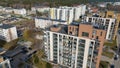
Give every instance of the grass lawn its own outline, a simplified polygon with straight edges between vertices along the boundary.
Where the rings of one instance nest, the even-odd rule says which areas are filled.
[[[110,58],[111,60],[113,58],[114,54],[115,53],[105,51],[101,54],[103,55]]]
[[[100,64],[100,68],[108,68],[109,63],[105,61],[101,61]]]
[[[31,59],[29,59],[28,63],[32,63],[34,65],[38,68],[52,68],[52,65],[49,63],[42,60],[43,56],[44,56],[44,52],[40,50],[41,51],[39,51],[35,54],[33,55]]]
[[[3,47],[6,43],[6,41],[0,40],[0,47]]]
[[[0,47],[2,47],[8,50],[10,50],[16,47],[18,45],[16,45],[19,39],[15,39],[15,40],[8,42],[7,42],[0,40]]]
[[[117,44],[116,40],[111,41],[113,42],[105,42],[104,44],[105,46],[109,46],[110,48],[111,49],[115,51],[116,50],[117,50],[116,46],[117,48]]]

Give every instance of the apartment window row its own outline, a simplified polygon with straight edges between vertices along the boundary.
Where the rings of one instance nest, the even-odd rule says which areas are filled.
[[[85,32],[82,32],[82,36],[87,37],[89,37],[89,33]]]

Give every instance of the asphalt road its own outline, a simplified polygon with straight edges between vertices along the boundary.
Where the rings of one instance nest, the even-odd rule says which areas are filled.
[[[120,68],[120,58],[117,60],[115,60],[113,61],[115,68]]]
[[[117,34],[117,44],[118,48],[117,53],[119,56],[119,58],[118,59],[113,61],[113,62],[115,66],[115,68],[120,68],[120,55],[119,51],[120,47],[120,34]]]
[[[118,49],[117,53],[120,55],[119,51],[120,47],[120,34],[117,34],[117,45]]]

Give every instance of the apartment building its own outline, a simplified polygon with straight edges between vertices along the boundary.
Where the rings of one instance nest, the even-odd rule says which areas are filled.
[[[107,11],[105,17],[106,18],[112,18],[116,19],[116,23],[114,33],[115,33],[113,39],[114,41],[117,35],[118,28],[120,27],[120,13],[116,13],[113,11]]]
[[[52,26],[50,25],[61,24],[67,24],[67,22],[66,21],[58,20],[51,19],[45,18],[35,18],[35,26],[36,28],[40,28],[45,29],[47,27]]]
[[[26,15],[27,12],[26,9],[22,8],[18,8],[20,9],[15,9],[13,10],[14,14],[15,14],[24,15],[22,16]]]
[[[45,6],[34,6],[36,7],[31,7],[31,11],[36,12],[36,11],[44,13],[42,12],[48,12],[50,8],[51,7]]]
[[[58,8],[50,8],[50,19],[54,19],[67,21],[69,25],[73,20],[77,20],[81,17],[79,16],[85,15],[86,7],[86,5],[78,5],[80,6],[71,7],[65,6],[61,6]]]
[[[101,28],[99,28],[96,26],[94,26],[90,24],[81,24],[73,23],[69,25],[53,25],[45,30],[44,33],[45,33],[44,36],[45,52],[47,56],[47,60],[64,67],[65,68],[99,68],[100,60],[103,46],[105,38],[106,32],[106,31]]]
[[[11,25],[5,24],[0,24],[0,39],[5,41],[8,42],[9,42],[18,38],[17,33],[16,27]]]
[[[9,13],[13,13],[13,10],[15,10],[11,7],[5,7],[3,12]]]
[[[115,33],[114,32],[116,24],[116,20],[113,18],[109,18],[95,17],[87,17],[86,16],[85,21],[94,25],[97,25],[104,28],[104,31],[105,29],[107,33],[106,34],[106,40],[112,40],[114,36]]]
[[[0,57],[0,68],[11,68],[10,61],[9,59],[4,60],[3,57]]]

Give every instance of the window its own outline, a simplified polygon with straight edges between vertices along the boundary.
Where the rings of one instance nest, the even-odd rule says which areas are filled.
[[[112,15],[108,15],[108,18],[112,18]]]
[[[89,37],[89,33],[85,32],[82,32],[82,36]]]
[[[72,35],[72,32],[69,32],[70,35]]]
[[[108,19],[106,19],[106,24],[109,24],[110,20]]]
[[[93,30],[93,35],[96,35],[96,30]]]
[[[89,22],[92,22],[92,18],[89,18]]]
[[[99,38],[97,35],[96,37],[97,41]]]
[[[101,31],[100,36],[102,36],[103,31],[102,33]]]
[[[71,30],[71,27],[68,28]]]
[[[78,41],[81,43],[85,43],[85,40],[81,39]]]

